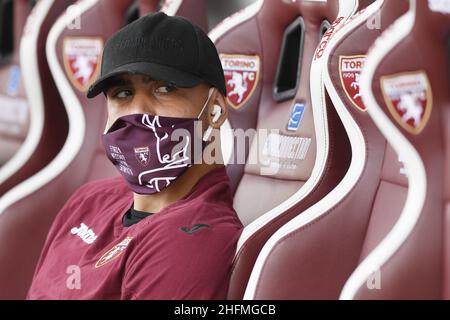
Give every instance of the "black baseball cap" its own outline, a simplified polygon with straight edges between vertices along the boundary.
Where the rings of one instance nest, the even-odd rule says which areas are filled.
[[[115,76],[126,73],[147,75],[156,80],[162,80],[181,88],[192,87],[203,81],[219,89],[222,94],[226,96],[226,89],[223,69],[215,46],[204,32],[185,18],[177,16],[168,16],[161,11],[144,16],[121,29],[111,37],[106,43],[103,54],[100,78],[91,85],[87,93],[87,98],[92,98],[108,89],[108,80]]]

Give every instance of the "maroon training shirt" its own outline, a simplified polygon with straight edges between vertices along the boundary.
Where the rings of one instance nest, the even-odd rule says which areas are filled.
[[[156,213],[127,228],[123,226],[122,219],[133,203],[133,195],[121,177],[89,183],[79,189],[66,204],[55,220],[46,240],[27,298],[32,299],[225,299],[228,285],[230,269],[238,238],[242,230],[242,225],[232,207],[232,198],[225,168],[220,168],[209,173],[200,180],[187,196]]]

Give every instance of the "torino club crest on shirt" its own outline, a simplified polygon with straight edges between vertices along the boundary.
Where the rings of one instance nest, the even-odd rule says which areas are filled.
[[[220,57],[224,72],[227,91],[227,102],[235,109],[240,109],[249,99],[252,95],[256,87],[258,81],[260,69],[260,60],[258,56],[240,55],[221,54]]]
[[[432,107],[432,93],[430,84],[426,73],[422,71],[417,71],[381,77],[381,87],[385,101],[393,117],[404,129],[413,134],[418,134],[422,131],[429,119]]]
[[[126,238],[106,252],[106,253],[102,255],[100,259],[96,262],[95,267],[96,268],[102,267],[104,265],[118,257],[119,257],[128,246],[132,239],[132,237],[128,236]]]
[[[64,39],[63,48],[63,58],[66,72],[73,86],[82,92],[86,92],[90,85],[97,77],[100,71],[101,57],[103,50],[103,40],[98,37],[68,37]]]
[[[340,56],[339,67],[339,73],[342,85],[346,94],[355,107],[361,111],[366,111],[366,107],[364,106],[360,92],[360,75],[366,59],[366,55],[357,55],[355,56]]]

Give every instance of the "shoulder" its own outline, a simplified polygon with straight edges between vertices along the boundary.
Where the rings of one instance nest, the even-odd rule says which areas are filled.
[[[125,183],[121,177],[116,177],[112,178],[92,181],[85,184],[78,188],[73,194],[70,198],[67,203],[76,202],[80,202],[80,201],[103,196],[112,197],[125,194],[130,193]]]
[[[235,247],[243,227],[233,208],[226,206],[209,203],[204,203],[191,206],[186,206],[160,215],[156,214],[152,219],[148,219],[143,225],[138,237],[139,242],[137,255],[142,258],[145,254],[152,258],[158,256],[167,261],[171,261],[170,265],[176,268],[183,267],[188,269],[201,271],[205,268],[211,267],[217,270],[218,261],[227,262],[235,254]],[[214,252],[222,252],[219,259]]]
[[[57,218],[54,223],[58,221],[64,221],[68,218],[78,214],[85,214],[90,211],[95,212],[101,212],[103,208],[127,198],[131,197],[132,195],[121,177],[115,177],[113,178],[93,181],[85,184],[78,188],[68,200],[58,214]]]
[[[102,194],[122,194],[129,191],[122,177],[116,177],[105,179],[92,181],[87,183],[83,185],[79,188],[77,190],[74,194],[74,196],[90,196]]]
[[[240,232],[243,227],[235,211],[231,205],[227,205],[222,202],[203,201],[201,202],[190,202],[185,205],[170,209],[160,215],[146,221],[142,228],[151,229],[151,233],[157,233],[161,236],[167,235],[172,237],[171,241],[172,245],[178,241],[186,241],[186,235],[190,241],[195,242],[202,240],[222,239],[224,235],[227,236]],[[146,236],[150,232],[144,232]]]

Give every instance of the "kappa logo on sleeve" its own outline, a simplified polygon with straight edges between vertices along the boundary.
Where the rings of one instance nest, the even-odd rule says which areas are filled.
[[[257,86],[260,70],[260,60],[258,56],[240,55],[220,54],[220,57],[224,73],[227,90],[227,102],[235,109],[239,109],[249,100]]]
[[[419,134],[427,124],[431,113],[432,105],[432,90],[427,76],[424,71],[417,71],[381,77],[381,87],[385,101],[391,114],[394,118],[404,129],[413,134]]]
[[[339,73],[341,81],[342,86],[347,96],[352,103],[358,110],[363,111],[367,111],[362,99],[360,92],[360,75],[364,65],[366,59],[366,55],[357,55],[355,56],[341,56],[339,64]]]
[[[66,72],[73,86],[82,92],[86,92],[90,85],[97,77],[100,71],[101,57],[103,50],[103,40],[98,37],[68,37],[64,39],[63,48],[63,58]]]
[[[119,257],[128,246],[132,239],[133,238],[128,236],[118,244],[109,250],[104,254],[102,256],[97,262],[95,265],[95,269],[103,266],[113,260]]]

